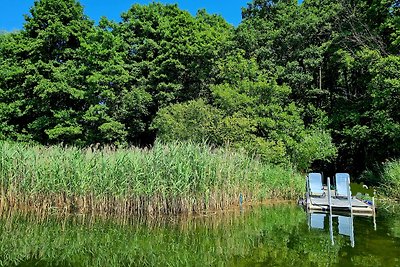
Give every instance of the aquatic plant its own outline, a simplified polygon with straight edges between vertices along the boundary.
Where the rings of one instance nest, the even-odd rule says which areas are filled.
[[[168,144],[156,143],[151,149],[143,148],[116,149],[112,147],[79,149],[75,147],[53,146],[49,147],[16,143],[0,142],[0,209],[18,208],[22,210],[80,212],[143,214],[174,214],[184,212],[188,213],[214,209],[223,209],[238,202],[240,194],[245,202],[258,201],[274,198],[295,199],[303,192],[304,182],[301,176],[292,169],[266,164],[244,153],[225,148],[214,149],[204,144],[182,143],[177,142]]]

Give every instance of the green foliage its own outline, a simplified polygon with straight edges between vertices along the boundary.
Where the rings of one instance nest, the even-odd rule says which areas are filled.
[[[331,159],[336,156],[337,150],[333,143],[330,135],[326,132],[318,130],[309,130],[305,135],[303,139],[298,143],[296,148],[294,158],[295,156],[294,162],[297,162],[299,169],[307,170],[312,162],[318,160],[327,160]]]
[[[400,142],[397,138],[398,117],[391,111],[398,107],[393,103],[398,97],[399,93],[396,87],[399,80],[397,61],[398,53],[399,9],[399,2],[394,0],[380,1],[331,1],[305,0],[300,5],[295,1],[263,1],[253,0],[243,12],[244,18],[235,35],[237,46],[245,50],[246,58],[255,58],[261,70],[277,75],[277,84],[287,84],[292,90],[290,97],[297,105],[303,108],[301,115],[306,126],[321,128],[332,132],[334,140],[339,149],[338,157],[335,164],[336,168],[357,173],[367,168],[371,168],[388,158],[400,156],[398,146]]]
[[[122,38],[128,51],[127,65],[137,73],[137,83],[145,88],[153,96],[156,107],[163,106],[173,103],[190,100],[200,97],[207,97],[209,93],[209,85],[212,81],[211,73],[214,61],[220,57],[232,36],[233,28],[219,16],[209,15],[203,10],[198,12],[197,16],[193,17],[186,11],[180,10],[177,5],[165,5],[158,3],[152,3],[147,6],[135,4],[127,12],[122,15],[123,22],[118,25],[115,30]]]
[[[253,1],[244,12],[244,21],[239,25],[236,40],[239,47],[245,49],[247,55],[256,59],[261,68],[278,75],[278,80],[287,84],[292,88],[292,99],[302,106],[312,105],[319,108],[327,106],[327,91],[325,87],[320,85],[321,76],[320,72],[324,68],[325,54],[329,47],[335,20],[340,5],[335,1],[314,1],[305,1],[300,5],[295,1]],[[307,120],[313,120],[311,115]]]
[[[218,63],[219,71],[217,75],[220,84],[211,87],[213,96],[212,105],[206,105],[203,101],[184,104],[177,104],[160,110],[155,120],[154,128],[158,129],[158,136],[162,141],[181,140],[191,140],[198,141],[205,140],[214,145],[221,145],[226,142],[238,148],[244,148],[252,154],[258,155],[265,161],[275,163],[292,163],[304,170],[315,160],[327,160],[333,157],[336,151],[331,142],[329,135],[313,133],[319,129],[307,130],[300,115],[301,110],[288,99],[290,88],[286,86],[279,86],[274,79],[266,79],[253,61],[245,59],[238,53]],[[310,142],[315,142],[317,147],[312,148]]]
[[[390,161],[385,163],[383,170],[382,179],[382,183],[380,189],[384,194],[391,198],[399,200],[400,198],[400,161],[396,160],[398,161]]]
[[[389,158],[396,157],[400,154],[400,138],[399,140],[400,118],[398,115],[398,101],[395,100],[400,93],[399,80],[400,75],[399,68],[399,56],[391,56],[383,57],[375,51],[367,50],[361,50],[354,59],[353,71],[364,71],[364,76],[358,78],[363,86],[351,100],[347,99],[340,100],[340,104],[335,110],[335,115],[332,119],[332,125],[336,128],[342,128],[337,132],[342,150],[346,150],[347,155],[342,155],[360,162],[352,163],[362,169],[366,167],[375,168],[376,164],[384,161]],[[339,110],[340,106],[344,107]]]
[[[400,154],[398,103],[399,89],[400,8],[397,0],[375,0],[345,1],[305,0],[300,4],[295,0],[253,0],[242,10],[244,20],[236,29],[219,16],[208,14],[202,9],[194,16],[175,5],[152,3],[148,5],[134,5],[122,15],[122,20],[118,23],[102,19],[97,26],[85,15],[82,5],[77,1],[35,0],[21,32],[0,33],[0,139],[37,142],[43,144],[68,144],[87,147],[93,144],[124,145],[152,145],[157,137],[165,141],[178,140],[206,141],[215,146],[221,146],[225,143],[258,155],[266,162],[293,164],[304,171],[317,161],[325,164],[337,155],[333,167],[359,174],[366,169],[372,169],[389,158],[398,158]],[[338,149],[337,153],[329,137],[332,132],[332,141]]]
[[[79,54],[80,46],[92,29],[93,23],[83,15],[83,8],[74,0],[63,2],[49,0],[36,1],[30,11],[31,16],[27,16],[23,31],[16,33],[6,42],[1,50],[2,58],[8,55],[12,55],[12,60],[9,59],[8,68],[2,68],[2,74],[3,78],[0,83],[0,88],[6,93],[1,96],[1,103],[9,108],[14,106],[18,112],[9,115],[8,122],[2,122],[9,124],[16,132],[10,137],[26,136],[42,142],[53,140],[58,141],[70,142],[81,139],[82,127],[79,118],[84,103],[86,93],[81,81],[82,77],[85,73],[85,69],[81,64],[83,58]],[[13,91],[19,92],[14,95]],[[13,94],[13,97],[6,97]]]
[[[178,140],[189,141],[200,143],[206,141],[212,144],[222,144],[222,140],[220,140],[218,133],[222,118],[222,114],[219,110],[208,105],[202,100],[196,100],[181,104],[177,104],[163,108],[159,111],[155,119],[154,119],[152,127],[157,130],[157,137],[164,142],[170,142]]]

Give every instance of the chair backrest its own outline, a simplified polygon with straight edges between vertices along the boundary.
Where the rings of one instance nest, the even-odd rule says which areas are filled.
[[[350,185],[350,175],[347,173],[336,173],[335,175],[336,193],[337,196],[344,196],[348,197],[349,191],[348,189]]]
[[[322,174],[320,173],[309,173],[308,176],[308,182],[311,195],[312,194],[322,194],[324,193],[323,189],[322,178]]]

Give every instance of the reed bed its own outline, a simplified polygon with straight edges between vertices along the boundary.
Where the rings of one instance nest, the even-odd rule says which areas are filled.
[[[53,146],[49,147],[1,141],[0,146],[0,210],[13,209],[42,212],[60,211],[66,212],[134,214],[170,214],[199,212],[206,210],[219,210],[238,204],[240,197],[244,202],[259,201],[272,198],[293,199],[302,194],[304,186],[304,179],[292,169],[265,164],[254,157],[227,148],[213,149],[204,144],[182,143],[156,144],[150,149],[131,148],[127,149],[116,149],[109,147],[98,149],[94,147],[83,149],[72,147]]]
[[[398,161],[390,161],[385,164],[383,169],[381,186],[380,187],[380,191],[385,195],[393,200],[395,200],[400,201],[400,160],[396,160]]]

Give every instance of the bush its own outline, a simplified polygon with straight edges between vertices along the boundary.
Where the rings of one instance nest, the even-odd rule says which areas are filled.
[[[387,162],[384,166],[384,170],[382,175],[382,179],[380,188],[384,194],[391,198],[398,199],[400,199],[400,160],[396,160],[398,161],[393,161]]]
[[[306,170],[314,160],[328,160],[334,157],[337,151],[329,134],[319,129],[313,130],[306,130],[301,123],[293,129],[286,129],[283,125],[278,126],[277,123],[269,121],[272,126],[268,128],[260,130],[260,125],[263,125],[268,120],[267,116],[260,118],[256,116],[254,118],[238,113],[231,115],[227,115],[225,111],[219,109],[207,104],[202,99],[174,105],[161,109],[158,113],[152,125],[153,129],[157,130],[157,138],[163,142],[186,141],[191,141],[199,143],[205,142],[213,146],[222,146],[227,143],[232,147],[239,149],[244,148],[248,154],[255,155],[261,158],[264,162],[276,164],[290,165],[294,165],[300,170]],[[291,125],[290,120],[285,123],[284,118],[278,123]],[[263,136],[258,133],[261,131]]]
[[[221,111],[207,104],[201,99],[173,105],[160,109],[152,124],[152,129],[157,129],[157,138],[164,142],[169,142],[178,140],[181,141],[191,141],[199,143],[206,141],[212,144],[221,144],[221,142],[217,132],[222,119]]]

